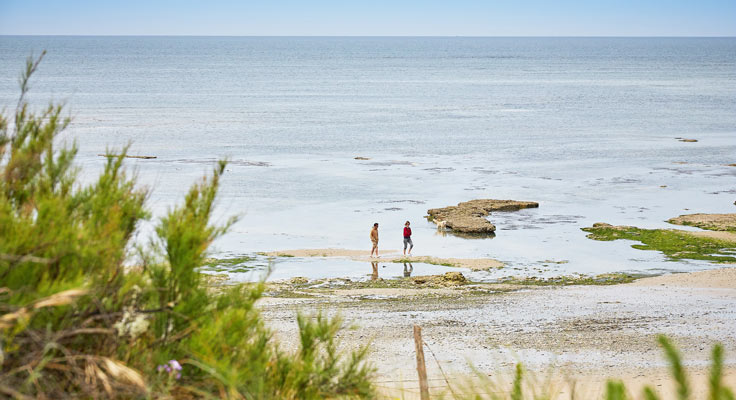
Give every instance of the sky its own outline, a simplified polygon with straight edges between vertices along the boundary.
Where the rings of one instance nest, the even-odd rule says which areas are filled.
[[[422,1],[382,0],[360,1],[314,0],[310,1],[280,0],[265,1],[225,0],[0,0],[0,35],[199,35],[248,36],[736,36],[736,0],[577,0],[510,0],[488,1],[474,0]]]

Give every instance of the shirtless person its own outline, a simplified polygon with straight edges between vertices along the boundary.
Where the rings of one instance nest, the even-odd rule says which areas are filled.
[[[378,257],[378,239],[379,241],[378,234],[378,223],[374,223],[373,227],[370,232],[370,238],[372,242],[371,258],[372,256],[373,258],[374,252],[376,257]]]

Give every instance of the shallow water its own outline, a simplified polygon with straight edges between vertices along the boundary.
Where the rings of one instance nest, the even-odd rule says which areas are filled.
[[[204,269],[204,272],[215,273],[227,273],[231,282],[250,282],[264,280],[271,282],[285,280],[295,277],[303,277],[310,280],[326,278],[346,278],[352,281],[364,281],[382,279],[396,279],[414,276],[435,275],[453,271],[462,273],[467,276],[471,274],[477,274],[478,278],[483,278],[489,275],[483,272],[479,274],[468,269],[421,263],[398,263],[383,261],[368,262],[362,261],[355,261],[338,257],[286,258],[281,257],[275,258],[256,257],[256,259],[243,265],[213,270]]]
[[[238,38],[136,37],[5,37],[0,38],[0,103],[12,108],[17,96],[17,77],[26,55],[44,48],[50,51],[34,82],[30,98],[39,107],[51,99],[66,100],[75,119],[67,137],[79,143],[79,163],[89,171],[100,169],[103,159],[98,154],[133,140],[131,153],[158,156],[153,160],[130,160],[143,181],[154,189],[151,208],[159,216],[219,157],[231,158],[218,206],[218,220],[235,213],[243,216],[230,233],[215,243],[215,254],[242,254],[300,248],[370,248],[368,232],[373,222],[381,223],[381,247],[399,249],[404,220],[412,221],[416,254],[443,257],[492,257],[508,263],[510,270],[529,273],[551,259],[558,274],[633,271],[691,270],[714,267],[706,262],[666,261],[659,253],[634,250],[626,241],[598,242],[587,239],[580,228],[599,222],[666,228],[666,218],[693,212],[733,212],[736,195],[736,158],[736,39],[538,38]],[[499,230],[493,239],[467,239],[441,234],[423,218],[428,208],[442,207],[478,197],[540,201],[540,209],[490,215]],[[317,260],[282,261],[276,270],[303,277]],[[698,138],[698,143],[679,142],[675,137]],[[353,267],[347,262],[340,272],[348,275]],[[142,226],[142,238],[150,229],[150,224]]]

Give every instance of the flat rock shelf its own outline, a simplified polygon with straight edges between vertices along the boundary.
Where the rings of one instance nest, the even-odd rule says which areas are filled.
[[[493,234],[496,229],[495,225],[485,218],[492,212],[505,211],[515,211],[527,208],[538,208],[540,203],[528,201],[502,200],[489,199],[478,199],[460,203],[456,206],[450,206],[442,208],[430,209],[427,211],[429,220],[435,222],[439,228],[447,228],[460,233],[484,235],[482,234]]]

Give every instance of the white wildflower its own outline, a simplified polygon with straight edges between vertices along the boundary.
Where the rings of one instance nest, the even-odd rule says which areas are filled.
[[[129,336],[134,339],[148,330],[149,322],[144,314],[131,312],[130,310],[126,310],[123,315],[122,319],[113,325],[117,332],[118,336]]]

